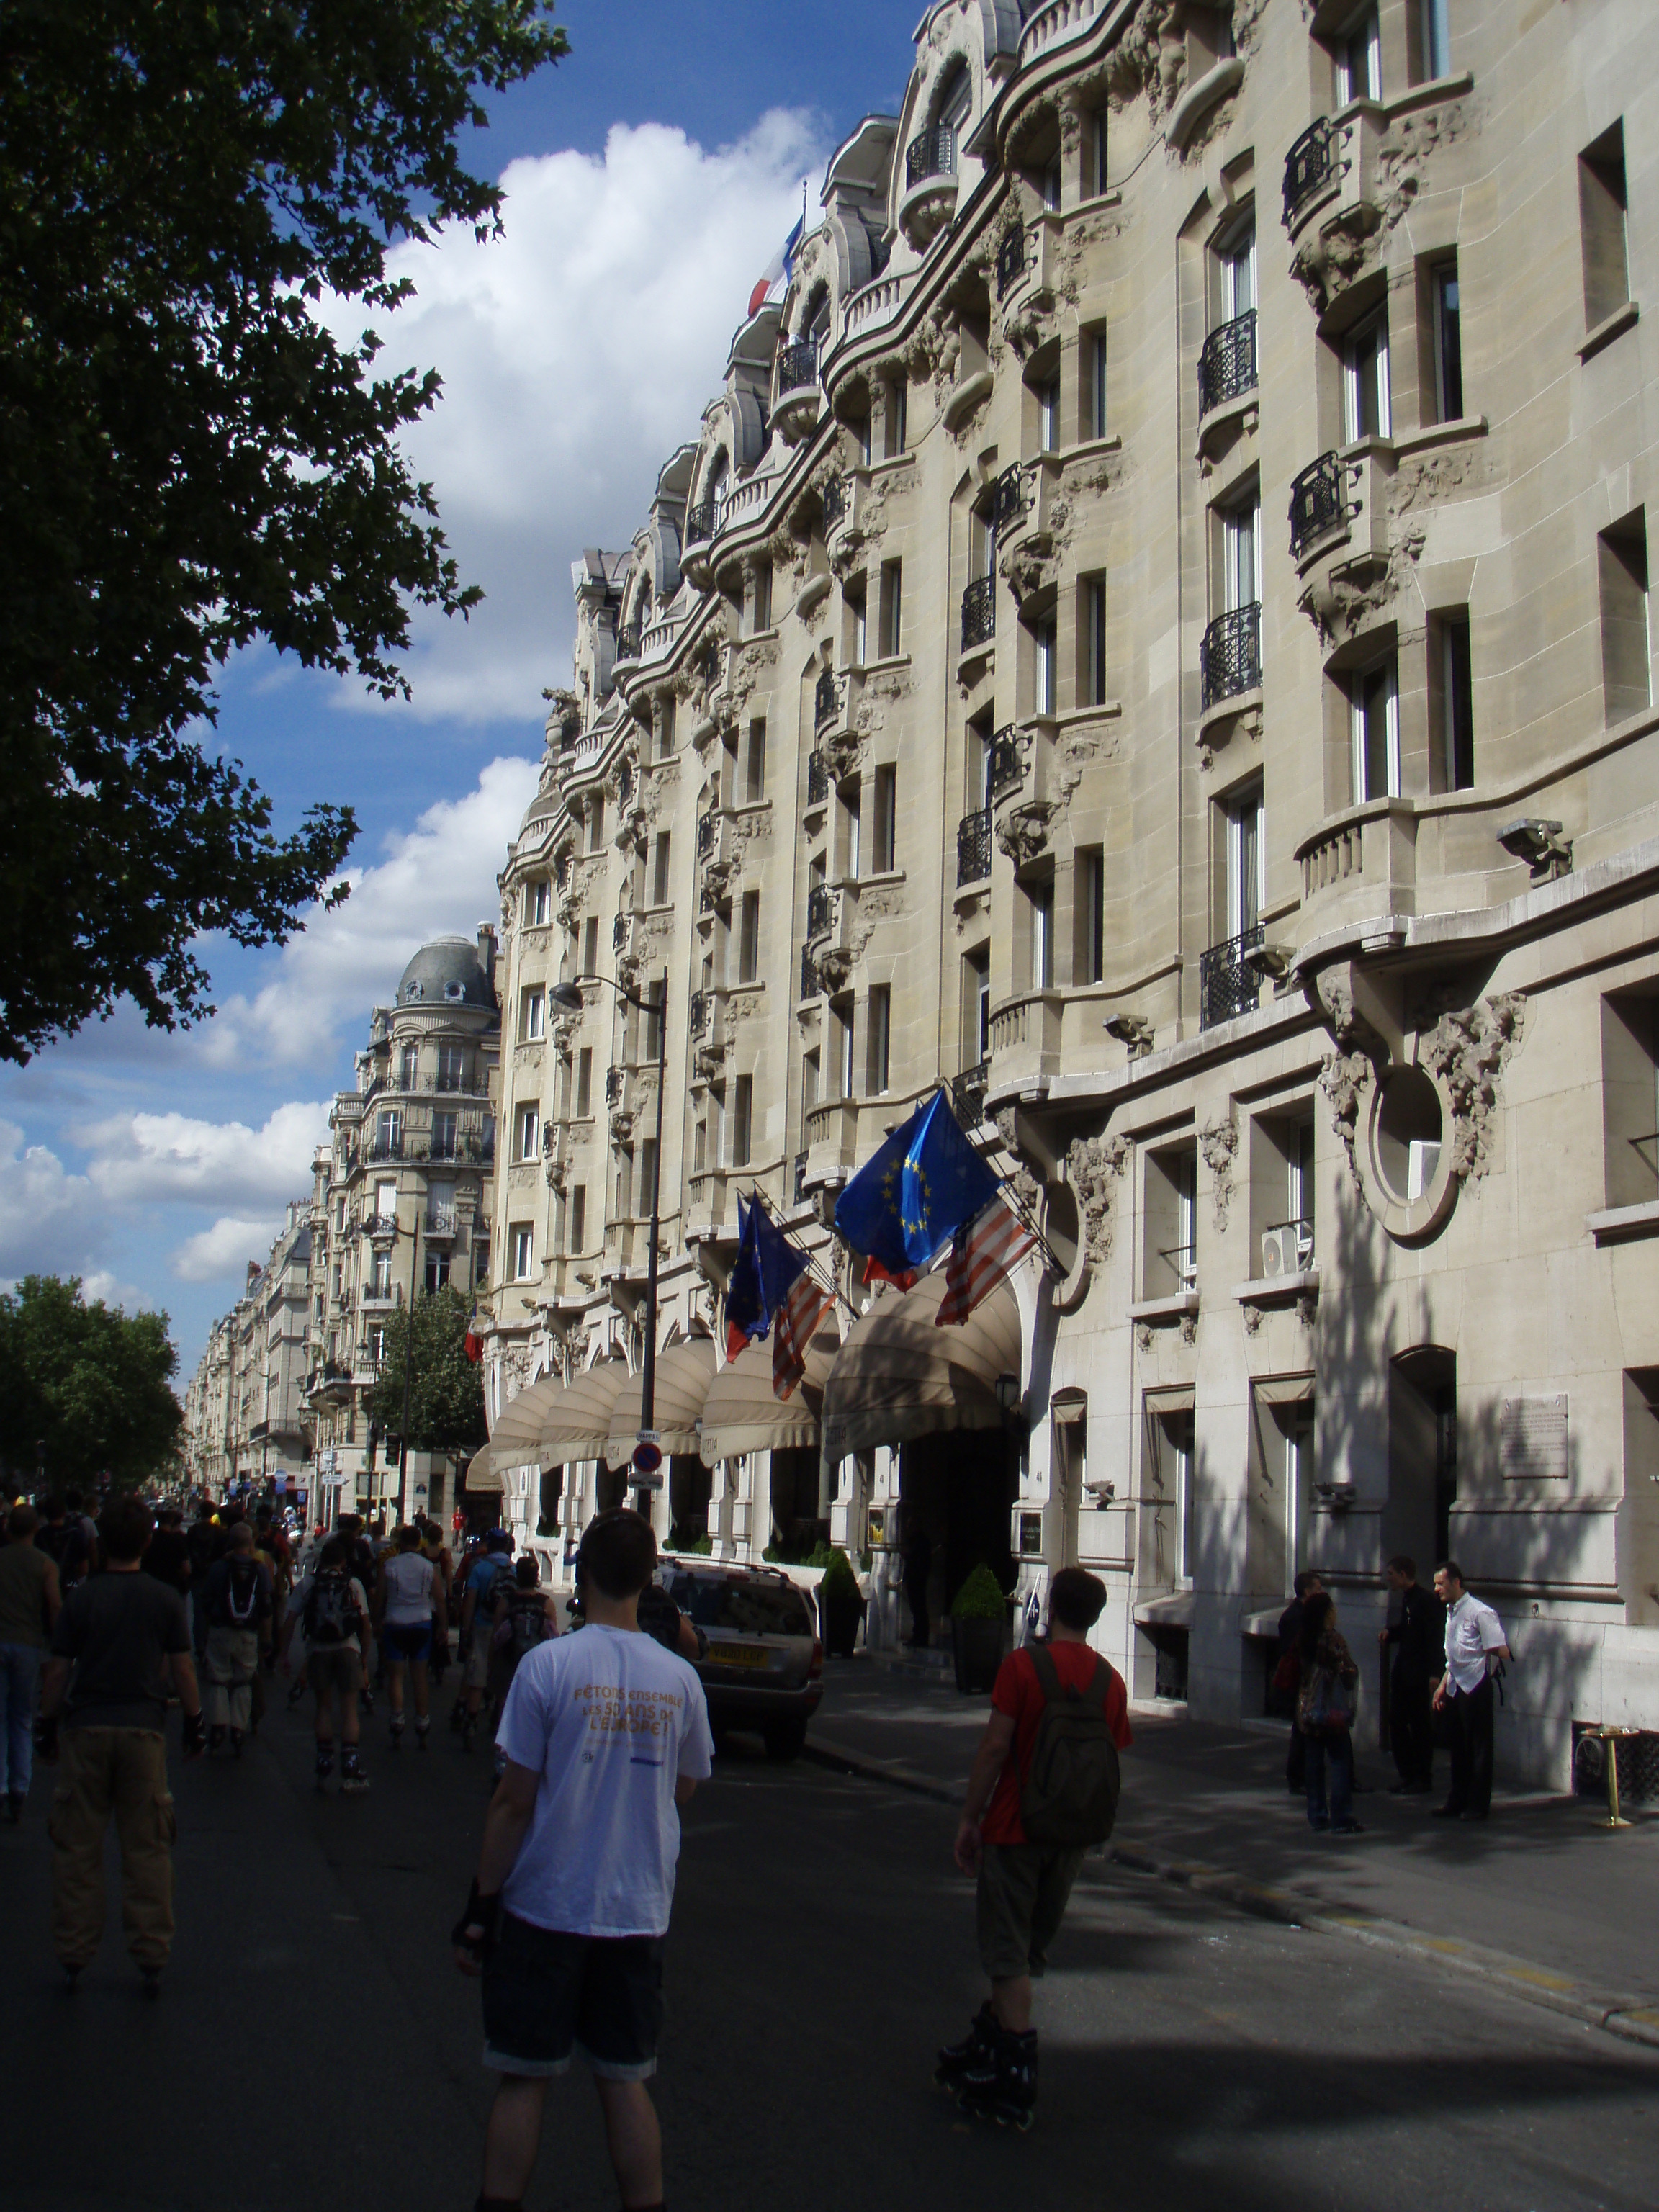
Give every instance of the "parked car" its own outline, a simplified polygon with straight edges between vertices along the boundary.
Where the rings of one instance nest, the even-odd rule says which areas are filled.
[[[708,1639],[706,1654],[696,1665],[705,1690],[712,1727],[717,1736],[729,1728],[758,1729],[770,1759],[787,1761],[798,1755],[822,1696],[823,1649],[811,1597],[780,1570],[672,1555],[664,1559],[660,1577],[670,1596]]]

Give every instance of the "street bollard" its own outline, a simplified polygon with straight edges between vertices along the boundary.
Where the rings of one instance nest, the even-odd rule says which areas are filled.
[[[1601,1743],[1606,1765],[1607,1811],[1606,1820],[1595,1824],[1607,1831],[1631,1828],[1634,1824],[1620,1814],[1618,1773],[1617,1747],[1620,1740],[1637,1731],[1616,1725],[1604,1725],[1585,1732],[1586,1736]]]

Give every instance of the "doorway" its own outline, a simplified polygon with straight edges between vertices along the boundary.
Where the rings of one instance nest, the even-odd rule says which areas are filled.
[[[1389,1490],[1383,1530],[1386,1553],[1408,1554],[1419,1565],[1420,1579],[1427,1581],[1427,1570],[1450,1553],[1452,1511],[1457,1497],[1456,1358],[1452,1350],[1424,1345],[1398,1354],[1390,1363],[1389,1407]]]
[[[1012,1590],[1015,1579],[1011,1516],[1018,1492],[1018,1451],[1015,1437],[1001,1429],[931,1434],[903,1443],[900,1457],[900,1495],[907,1513],[918,1515],[933,1547],[933,1566],[930,1586],[930,1612],[935,1620],[943,1619],[962,1583],[979,1564],[988,1565],[1003,1590]]]

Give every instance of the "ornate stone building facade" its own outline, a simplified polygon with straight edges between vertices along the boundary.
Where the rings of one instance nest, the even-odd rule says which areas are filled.
[[[1575,1722],[1659,1720],[1659,832],[1646,521],[1656,235],[1645,211],[1659,47],[1643,6],[1278,0],[939,0],[926,12],[901,115],[868,118],[831,159],[787,296],[745,321],[696,437],[667,461],[633,545],[579,562],[574,686],[555,700],[541,786],[502,873],[502,1124],[488,1391],[512,1513],[568,1535],[612,1495],[636,1413],[647,1216],[661,1182],[660,1525],[746,1556],[820,1518],[872,1565],[872,1635],[894,1635],[888,1568],[901,1501],[933,1530],[940,1599],[983,1557],[1024,1595],[1074,1558],[1108,1580],[1100,1640],[1134,1687],[1215,1717],[1264,1711],[1275,1620],[1299,1567],[1323,1569],[1364,1650],[1389,1553],[1457,1554],[1525,1654],[1499,1727],[1510,1763],[1561,1781]],[[1041,1210],[1049,1249],[959,1331],[928,1331],[927,1289],[871,1298],[829,1237],[836,1190],[936,1084]],[[716,1351],[718,1300],[749,1187],[832,1266],[846,1296],[796,1402],[780,1409]],[[597,970],[663,1007],[641,1015],[596,988],[580,1018],[556,1015],[549,987]],[[654,1150],[656,1019],[668,1023],[662,1158]]]

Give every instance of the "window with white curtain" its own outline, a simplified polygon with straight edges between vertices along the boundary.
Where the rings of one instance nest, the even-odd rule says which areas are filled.
[[[1356,803],[1400,794],[1401,782],[1398,691],[1395,655],[1391,654],[1354,676],[1350,690],[1354,797]]]
[[[1361,9],[1335,40],[1335,94],[1339,108],[1358,100],[1380,100],[1382,95],[1379,15],[1375,3]]]
[[[1228,926],[1230,936],[1237,937],[1255,927],[1260,919],[1264,891],[1264,819],[1261,791],[1258,787],[1230,804],[1227,810],[1227,866]]]
[[[1350,335],[1344,349],[1345,433],[1348,443],[1370,436],[1391,436],[1390,374],[1387,312],[1369,319]]]

